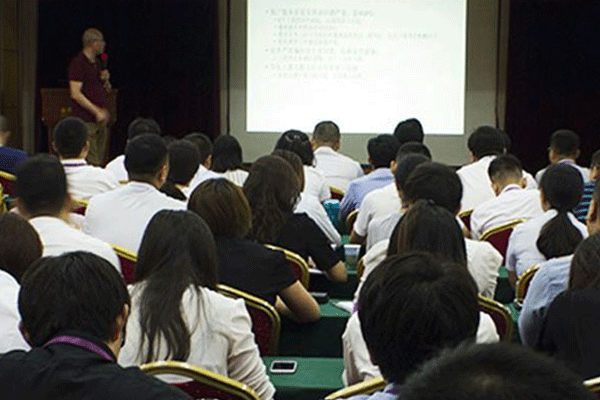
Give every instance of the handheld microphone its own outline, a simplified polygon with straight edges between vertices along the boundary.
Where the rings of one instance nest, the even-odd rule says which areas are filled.
[[[107,65],[108,57],[107,53],[103,53],[98,57],[99,59],[99,67],[101,71],[107,69]]]

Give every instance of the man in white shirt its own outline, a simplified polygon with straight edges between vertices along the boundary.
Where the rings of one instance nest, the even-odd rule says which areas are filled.
[[[67,117],[58,123],[53,132],[53,146],[64,168],[67,178],[67,185],[70,196],[77,199],[88,200],[91,196],[117,188],[119,184],[116,178],[109,172],[105,169],[90,165],[85,161],[90,147],[87,129],[84,121],[75,117]]]
[[[315,126],[312,138],[312,143],[314,151],[315,167],[324,177],[327,185],[335,187],[346,191],[351,180],[361,177],[364,173],[359,163],[351,158],[339,153],[341,137],[339,127],[333,121],[322,121]]]
[[[136,137],[127,144],[125,151],[125,165],[128,172],[129,183],[115,190],[92,197],[86,211],[84,223],[84,231],[93,236],[136,253],[138,252],[141,239],[148,223],[155,213],[164,209],[186,209],[186,203],[169,197],[158,190],[164,183],[168,174],[168,155],[167,148],[164,142],[159,136],[151,134],[144,134]]]
[[[524,190],[526,183],[523,177],[521,162],[514,155],[500,155],[492,161],[488,169],[488,174],[492,183],[492,189],[497,196],[475,207],[471,217],[471,232],[473,239],[479,239],[484,232],[493,227],[518,219],[530,219],[543,214],[539,191],[535,190]]]
[[[65,173],[62,165],[56,157],[44,153],[30,158],[17,167],[16,174],[17,178],[18,204],[19,213],[28,219],[39,235],[43,246],[43,256],[56,256],[67,252],[80,251],[86,251],[97,255],[107,260],[120,271],[120,264],[114,251],[108,244],[96,238],[90,236],[68,225],[69,217],[70,198],[67,192],[67,183]]]
[[[212,161],[213,145],[209,137],[204,134],[195,132],[189,134],[184,137],[185,140],[189,140],[197,146],[200,154],[200,164],[196,173],[187,187],[181,191],[189,198],[194,189],[204,180],[222,178],[222,174],[217,173],[211,170]]]
[[[551,137],[550,141],[550,145],[548,149],[548,158],[551,164],[566,164],[578,169],[582,176],[584,183],[590,181],[590,171],[588,168],[582,167],[576,164],[576,161],[580,154],[580,138],[576,133],[570,130],[562,129],[554,132]],[[547,168],[546,167],[536,173],[535,178],[539,185],[541,178]]]
[[[131,122],[128,127],[128,135],[127,142],[131,141],[135,137],[142,134],[155,134],[159,136],[161,135],[161,130],[159,125],[154,119],[138,117]],[[108,171],[121,183],[126,183],[128,179],[128,175],[124,165],[125,156],[124,154],[118,156],[107,164],[104,168]]]
[[[494,158],[499,155],[505,153],[508,145],[502,132],[495,128],[488,126],[483,126],[476,129],[469,137],[468,142],[468,146],[473,162],[460,168],[457,172],[461,180],[463,187],[463,195],[461,207],[461,211],[470,210],[476,206],[496,196],[491,187],[491,182],[488,173],[489,165]],[[527,189],[537,188],[537,185],[529,173],[523,172],[527,181]]]

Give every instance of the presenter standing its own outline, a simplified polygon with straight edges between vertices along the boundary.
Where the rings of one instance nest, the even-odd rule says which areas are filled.
[[[81,118],[86,122],[90,143],[90,147],[87,160],[90,164],[102,165],[105,160],[109,134],[108,124],[109,114],[106,108],[107,95],[111,88],[109,80],[110,76],[105,64],[105,60],[100,57],[104,53],[105,43],[103,35],[98,29],[90,28],[84,32],[82,37],[83,49],[71,62],[68,69],[69,88],[72,106],[72,115]]]

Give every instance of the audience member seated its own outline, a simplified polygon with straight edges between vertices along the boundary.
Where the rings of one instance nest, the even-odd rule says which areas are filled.
[[[401,222],[396,240],[390,244],[388,256],[401,255],[414,250],[425,251],[434,255],[437,259],[455,263],[464,271],[468,271],[466,267],[466,255],[465,244],[461,228],[453,215],[444,208],[424,200],[420,200],[410,207]],[[378,376],[380,371],[370,362],[366,347],[360,331],[358,317],[354,314],[350,319],[343,335],[344,363],[345,367],[344,374],[345,383],[350,384]],[[487,314],[480,313],[480,320],[477,335],[477,342],[491,342],[500,340],[494,323]],[[369,274],[373,273],[372,269]]]
[[[408,208],[418,200],[430,200],[456,215],[460,206],[462,191],[461,181],[452,169],[442,164],[431,162],[418,165],[410,174],[402,188],[403,196]],[[502,256],[490,243],[477,241],[469,239],[465,239],[467,259],[467,266],[478,287],[479,293],[486,297],[493,298],[497,282],[498,270],[502,262]],[[364,257],[365,271],[361,279],[362,283],[365,276],[386,256],[390,241],[385,239],[373,245]],[[390,230],[386,237],[393,237],[399,226],[398,222],[401,217],[398,213],[386,223]]]
[[[119,356],[119,364],[126,366],[164,360],[174,360],[187,362],[240,381],[255,390],[261,399],[273,399],[274,388],[269,380],[251,329],[251,320],[243,301],[231,299],[216,292],[217,278],[217,256],[214,240],[209,228],[199,216],[189,211],[164,210],[157,213],[151,220],[144,234],[139,252],[134,284],[130,289],[131,297],[131,317],[127,324],[128,338]]]
[[[27,153],[22,150],[6,146],[11,133],[9,130],[7,120],[4,116],[0,115],[0,170],[12,174],[14,174],[15,167],[21,162],[27,158]]]
[[[150,134],[142,134],[128,142],[125,151],[125,163],[128,173],[129,182],[117,189],[92,197],[86,211],[84,223],[84,231],[93,236],[136,253],[139,247],[143,233],[149,221],[156,212],[165,209],[185,209],[185,203],[169,197],[158,190],[164,183],[168,175],[169,165],[167,148],[163,141],[158,135]]]
[[[33,349],[28,352],[17,350],[0,356],[0,382],[5,397],[13,399],[79,399],[102,400],[111,398],[126,399],[191,399],[182,392],[134,368],[123,368],[115,363],[125,339],[125,326],[130,310],[130,300],[123,280],[108,262],[90,253],[77,252],[55,257],[45,258],[35,263],[24,275],[19,296],[19,309],[22,319],[20,328],[24,338]]]
[[[127,143],[137,136],[144,134],[154,134],[160,136],[161,134],[161,130],[159,125],[154,119],[146,118],[136,118],[128,125],[127,139]],[[128,174],[125,165],[125,154],[116,157],[105,166],[105,169],[110,172],[120,182],[128,181]]]
[[[333,121],[322,121],[315,126],[312,137],[312,145],[314,150],[315,168],[324,176],[326,184],[346,191],[350,182],[355,179],[364,175],[361,164],[351,158],[340,153],[340,146],[341,136],[339,128]]]
[[[536,349],[547,352],[567,365],[570,369],[586,379],[600,376],[600,365],[597,361],[600,357],[600,343],[598,339],[598,327],[600,327],[600,315],[598,311],[600,307],[600,235],[596,234],[583,241],[577,249],[577,255],[573,260],[570,267],[568,285],[567,289],[556,297],[549,307],[543,322],[539,339],[535,344]]]
[[[589,400],[596,399],[584,385],[581,378],[556,361],[515,344],[499,343],[483,345],[461,346],[454,350],[446,351],[439,357],[423,365],[419,372],[411,376],[402,388],[400,398],[404,400],[471,400],[475,399],[498,400]]]
[[[185,139],[172,141],[168,146],[169,170],[166,180],[159,190],[172,198],[179,200],[187,201],[187,197],[183,192],[184,189],[189,187],[191,181],[198,169],[200,162],[200,155],[197,146],[193,143]]]
[[[576,133],[570,130],[562,129],[554,132],[551,137],[550,141],[550,145],[548,149],[548,158],[551,164],[564,164],[569,165],[575,168],[581,173],[584,184],[590,180],[590,171],[588,168],[582,167],[576,164],[576,161],[580,154],[580,138]],[[541,184],[541,179],[548,167],[536,172],[536,181]]]
[[[294,213],[294,209],[299,196],[299,180],[292,168],[285,160],[277,156],[264,156],[254,162],[243,188],[251,208],[252,214],[251,228],[248,237],[261,243],[276,245],[295,252],[307,261],[310,257],[318,269],[324,272],[330,280],[338,282],[345,282],[347,278],[345,266],[331,247],[326,236],[312,220],[304,213]]]
[[[219,282],[264,299],[276,307],[280,313],[301,322],[313,322],[320,318],[320,310],[318,304],[296,278],[282,252],[268,249],[263,245],[249,240],[245,238],[250,229],[251,217],[250,207],[241,189],[230,181],[222,178],[208,180],[200,184],[193,192],[187,208],[202,217],[210,228],[215,239],[219,268],[218,272]]]
[[[479,239],[484,232],[493,227],[518,219],[529,219],[537,217],[543,213],[540,200],[540,193],[536,190],[525,190],[526,184],[520,161],[512,155],[502,155],[492,160],[488,168],[488,174],[492,183],[492,188],[497,197],[475,206],[474,210],[471,216],[471,234],[473,239]]]
[[[351,181],[347,191],[340,204],[340,216],[344,221],[348,214],[354,210],[359,208],[365,196],[372,191],[376,189],[381,188],[393,182],[393,176],[390,169],[391,164],[394,160],[399,147],[398,141],[393,135],[383,134],[370,139],[367,144],[367,149],[369,157],[369,163],[373,166],[374,170],[367,175]]]
[[[414,142],[423,143],[424,139],[424,133],[423,128],[419,120],[414,118],[412,118],[399,122],[394,130],[394,135],[398,140],[400,145],[410,142]]]
[[[514,285],[523,272],[547,259],[541,251],[541,245],[548,248],[547,252],[556,254],[562,250],[552,246],[564,243],[570,249],[577,245],[582,238],[587,236],[586,227],[575,218],[571,211],[580,201],[583,185],[580,173],[574,168],[567,165],[558,164],[549,167],[540,183],[540,192],[543,214],[515,227],[509,239],[506,257],[506,265],[509,281]],[[572,254],[572,252],[563,252],[559,255]]]
[[[477,290],[474,282],[463,266],[442,263],[429,253],[412,251],[399,255],[391,256],[379,265],[367,279],[361,291],[358,304],[358,314],[361,329],[372,363],[377,365],[388,384],[384,391],[370,395],[359,395],[350,399],[396,399],[406,378],[425,362],[434,357],[444,348],[456,346],[464,341],[471,341],[475,339],[479,319]]]
[[[188,140],[197,145],[200,155],[200,165],[189,186],[183,190],[184,193],[188,199],[196,186],[205,180],[212,179],[221,178],[222,175],[211,170],[212,163],[213,145],[209,137],[201,133],[194,132],[189,134],[184,137],[185,140]]]
[[[35,229],[22,217],[14,213],[7,213],[0,216],[0,338],[0,354],[11,350],[20,349],[28,349],[29,347],[19,332],[18,326],[20,319],[17,304],[21,278],[28,267],[42,256],[42,245]]]
[[[108,191],[112,190],[118,187],[119,183],[113,175],[105,169],[88,164],[86,159],[90,146],[87,129],[84,121],[76,117],[67,117],[59,122],[54,129],[53,134],[53,146],[64,168],[67,178],[67,186],[70,196],[76,199],[88,200],[91,196]]]
[[[336,247],[340,247],[342,243],[342,239],[340,234],[333,224],[326,211],[323,205],[315,196],[302,192],[297,203],[294,210],[295,213],[306,213],[317,225],[327,237],[330,243]],[[302,161],[297,154],[287,150],[274,150],[271,155],[279,156],[288,162],[292,167],[298,178],[300,190],[304,187],[304,170]]]
[[[315,197],[321,202],[329,199],[331,195],[329,187],[325,182],[325,178],[314,166],[314,155],[311,143],[309,137],[305,133],[295,130],[288,130],[282,134],[275,146],[275,150],[287,150],[296,153],[301,159],[304,166],[304,186],[302,192]]]
[[[227,179],[239,186],[242,187],[249,173],[242,168],[243,160],[242,149],[238,141],[234,136],[228,135],[221,135],[215,139],[213,149],[212,166],[212,170],[221,174]]]
[[[390,170],[394,176],[394,181],[384,187],[374,190],[366,195],[361,205],[350,236],[350,242],[360,244],[364,243],[366,235],[371,245],[377,242],[368,238],[367,233],[372,221],[379,218],[388,218],[390,214],[397,213],[402,207],[400,192],[398,182],[395,177],[400,161],[404,156],[411,154],[420,154],[430,161],[431,155],[428,148],[421,143],[415,142],[407,142],[400,147],[397,153],[394,161],[392,161]],[[367,244],[367,248],[371,247]]]
[[[120,264],[116,255],[112,248],[106,243],[74,228],[69,225],[69,215],[71,200],[67,192],[66,176],[62,165],[56,157],[45,154],[40,154],[29,158],[19,165],[16,170],[17,181],[16,186],[18,197],[18,210],[36,230],[42,243],[44,256],[55,256],[74,251],[87,251],[97,255],[108,261],[120,271]]]
[[[585,183],[584,186],[582,197],[578,206],[574,209],[573,213],[580,222],[585,223],[587,214],[598,177],[600,177],[600,149],[593,154],[591,161],[590,168],[590,181]]]

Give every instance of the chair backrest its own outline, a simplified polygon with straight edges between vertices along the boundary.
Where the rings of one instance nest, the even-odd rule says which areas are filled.
[[[120,262],[123,276],[126,283],[129,284],[133,283],[135,271],[137,264],[137,255],[131,251],[128,250],[117,245],[112,245],[112,247],[116,253]]]
[[[0,171],[0,184],[2,184],[4,191],[4,193],[8,195],[8,196],[15,197],[16,195],[16,185],[15,187],[16,180],[16,176],[12,174],[8,173],[4,171]]]
[[[510,310],[502,304],[494,300],[478,295],[478,305],[479,311],[483,312],[489,315],[495,323],[497,332],[500,337],[500,340],[504,341],[508,341],[512,340],[514,329],[514,322]]]
[[[363,394],[368,395],[383,389],[386,385],[386,383],[382,376],[355,384],[336,391],[332,393],[325,397],[325,400],[345,399],[354,396]]]
[[[525,221],[524,219],[517,219],[507,223],[499,225],[495,227],[490,228],[483,233],[480,240],[489,242],[493,246],[499,251],[504,259],[506,256],[506,252],[509,238],[515,226]]]
[[[597,399],[600,399],[600,377],[595,377],[584,381],[584,385],[590,390]]]
[[[301,257],[297,254],[293,252],[283,248],[276,246],[267,244],[266,247],[270,249],[284,252],[285,258],[289,263],[292,270],[297,279],[301,282],[304,287],[308,289],[309,285],[310,272],[309,267],[306,261]]]
[[[356,220],[359,211],[360,210],[356,209],[351,212],[348,215],[345,222],[345,226],[348,233],[350,233],[352,230],[354,223]]]
[[[7,207],[4,196],[3,186],[0,183],[0,214],[6,213],[8,211],[8,207]]]
[[[360,283],[360,280],[364,272],[365,268],[364,260],[364,256],[360,258],[357,264],[357,269],[356,267],[357,273],[357,279]]]
[[[518,308],[522,307],[527,291],[532,279],[537,271],[541,268],[539,264],[530,268],[523,273],[519,278],[516,284],[515,297],[515,303]]]
[[[140,366],[140,369],[146,373],[153,376],[167,374],[187,378],[192,380],[182,383],[172,384],[179,388],[195,399],[245,400],[261,400],[254,390],[245,384],[205,369],[182,362],[176,361],[158,361]]]
[[[73,197],[72,202],[73,202],[72,207],[72,212],[73,212],[80,215],[85,215],[85,212],[88,206],[88,201],[81,199],[74,199]]]
[[[473,209],[467,209],[469,210],[465,210],[459,213],[458,216],[469,231],[471,230],[470,222],[472,213],[473,213]]]
[[[221,284],[217,285],[219,293],[232,298],[239,298],[243,299],[252,320],[252,328],[261,356],[273,356],[278,354],[279,340],[280,336],[281,324],[280,316],[276,310],[271,304],[264,300],[237,289]]]
[[[341,201],[345,194],[345,191],[337,187],[331,186],[329,186],[330,191],[332,200],[333,199],[336,199]]]

